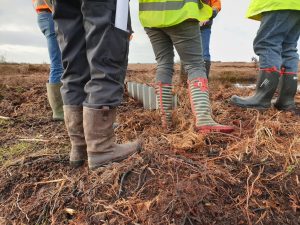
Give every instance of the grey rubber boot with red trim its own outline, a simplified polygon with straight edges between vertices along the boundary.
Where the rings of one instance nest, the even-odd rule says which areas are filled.
[[[160,82],[159,82],[155,84],[156,96],[156,103],[158,107],[158,109],[160,113],[162,125],[163,128],[166,129],[170,128],[172,125],[172,116],[173,96],[172,91],[173,87],[172,84],[163,84]]]
[[[87,145],[88,160],[88,164],[90,169],[95,169],[113,162],[121,161],[140,150],[141,148],[141,143],[138,141],[131,142],[124,144],[115,144],[115,136],[113,126],[113,124],[116,118],[116,109],[109,109],[109,107],[104,107],[101,109],[96,109],[85,107],[83,107],[83,122],[85,137]]]
[[[277,88],[279,82],[280,72],[275,68],[270,68],[266,69],[260,69],[256,86],[256,91],[254,95],[249,97],[240,97],[235,95],[231,97],[231,103],[240,107],[246,108],[267,109],[271,107],[271,101],[274,94]]]
[[[82,166],[87,158],[87,147],[84,134],[83,125],[83,110],[82,106],[68,105],[66,105],[62,108],[64,108],[64,114],[65,122],[69,137],[70,137],[71,144],[70,159],[70,165],[73,167],[77,167]]]
[[[191,106],[195,119],[195,128],[198,132],[203,133],[215,132],[230,133],[234,131],[234,128],[231,126],[223,125],[219,124],[212,119],[211,114],[211,109],[209,97],[208,86],[208,80],[205,78],[196,78],[189,81],[188,82],[189,94],[190,98]]]
[[[282,71],[279,83],[279,95],[275,103],[274,102],[274,107],[278,109],[278,110],[289,111],[293,112],[297,114],[300,114],[300,110],[296,108],[296,104],[295,103],[294,98],[297,92],[298,80],[298,78],[297,73],[289,72],[285,72],[283,69]]]

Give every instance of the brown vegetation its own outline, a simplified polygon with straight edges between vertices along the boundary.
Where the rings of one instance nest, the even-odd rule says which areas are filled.
[[[144,139],[144,151],[122,162],[113,164],[95,171],[89,171],[86,166],[79,169],[71,169],[68,164],[68,151],[70,146],[64,124],[51,121],[51,112],[47,102],[45,85],[48,70],[46,65],[4,65],[0,65],[0,117],[0,156],[0,224],[169,224],[283,224],[300,224],[300,122],[299,117],[272,109],[262,112],[237,108],[229,104],[228,100],[232,94],[248,95],[252,90],[241,90],[233,87],[229,81],[253,80],[256,73],[253,64],[237,63],[214,63],[213,68],[211,94],[213,113],[219,122],[236,126],[236,131],[231,135],[218,133],[207,135],[201,135],[194,132],[191,112],[186,90],[178,84],[177,78],[175,92],[179,94],[180,105],[174,113],[174,129],[170,132],[166,132],[160,128],[160,119],[156,112],[146,111],[125,93],[124,101],[119,109],[118,120],[120,125],[116,131],[119,143],[131,140],[138,136]],[[127,79],[150,84],[154,79],[155,65],[130,65]],[[296,101],[300,103],[299,93]],[[177,77],[179,68],[177,65],[176,71]]]

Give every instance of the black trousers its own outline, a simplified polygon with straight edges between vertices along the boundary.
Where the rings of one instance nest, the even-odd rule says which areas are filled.
[[[64,71],[62,78],[63,85],[61,91],[64,105],[82,105],[91,108],[100,108],[103,106],[117,107],[121,102],[123,97],[125,76],[128,63],[128,59],[129,39],[130,33],[114,27],[116,4],[116,0],[55,0],[53,17],[56,25],[56,30],[60,47],[61,48]]]

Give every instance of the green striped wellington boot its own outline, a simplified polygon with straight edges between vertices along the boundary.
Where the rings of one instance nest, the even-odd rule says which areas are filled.
[[[211,114],[211,109],[209,97],[208,86],[208,80],[205,78],[197,78],[193,79],[188,82],[189,86],[189,94],[190,98],[191,106],[195,119],[195,128],[198,132],[203,133],[218,132],[227,133],[231,133],[234,129],[233,127],[225,125],[221,125],[217,123],[212,119]]]
[[[160,82],[155,84],[156,96],[156,100],[161,117],[162,125],[163,128],[168,129],[172,124],[172,95],[172,84],[163,84]]]

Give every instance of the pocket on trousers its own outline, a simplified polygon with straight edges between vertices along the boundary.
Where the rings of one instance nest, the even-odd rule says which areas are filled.
[[[101,52],[104,61],[109,62],[116,63],[120,65],[127,63],[128,52],[129,48],[129,41],[130,33],[122,30],[113,26],[114,25],[109,25],[106,29],[101,40],[99,52]]]

